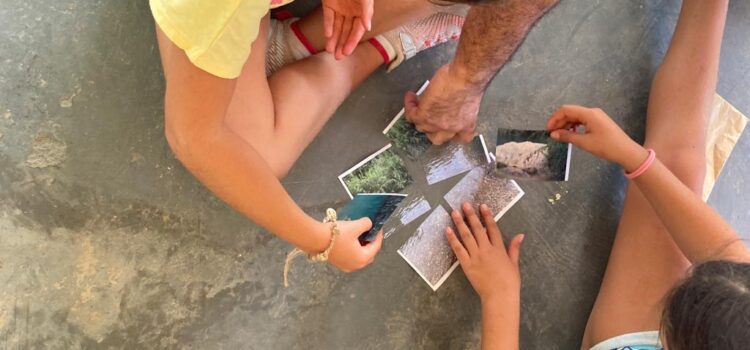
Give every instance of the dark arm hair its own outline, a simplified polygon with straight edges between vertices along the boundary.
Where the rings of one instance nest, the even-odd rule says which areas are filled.
[[[484,90],[499,70],[514,53],[536,21],[555,5],[560,0],[442,0],[442,2],[457,3],[472,5],[466,17],[458,47],[451,68],[459,72],[472,90],[479,92]]]

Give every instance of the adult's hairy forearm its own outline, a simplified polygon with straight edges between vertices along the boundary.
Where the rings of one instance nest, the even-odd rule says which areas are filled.
[[[490,3],[472,6],[467,16],[454,60],[451,64],[469,84],[482,92],[499,70],[513,54],[535,22],[547,11],[556,4],[559,0],[502,0]]]
[[[291,198],[260,155],[249,145],[237,135],[226,127],[218,126],[216,130],[195,132],[186,137],[192,138],[185,147],[172,147],[177,151],[177,155],[186,167],[205,185],[219,197],[231,206],[258,224],[285,240],[304,250],[313,252],[324,249],[328,239],[320,236],[316,229],[320,224],[302,211]]]

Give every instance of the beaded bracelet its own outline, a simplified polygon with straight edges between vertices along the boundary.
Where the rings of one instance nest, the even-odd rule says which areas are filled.
[[[336,239],[340,232],[337,226],[337,214],[335,210],[329,207],[326,211],[326,216],[323,221],[323,223],[332,223],[331,230],[331,239],[327,248],[322,252],[315,254],[308,254],[308,260],[312,262],[327,262]],[[288,273],[293,259],[300,255],[304,254],[306,253],[298,248],[296,248],[289,252],[285,260],[283,275],[284,279],[284,286],[288,288]]]

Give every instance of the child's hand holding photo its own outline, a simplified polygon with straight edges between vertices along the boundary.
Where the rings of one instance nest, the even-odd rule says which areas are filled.
[[[507,250],[502,239],[501,233],[488,206],[484,204],[480,205],[481,221],[470,204],[464,203],[462,207],[464,215],[455,210],[451,215],[459,233],[448,227],[445,234],[467,278],[480,297],[482,305],[482,349],[517,349],[520,317],[520,288],[521,282],[519,268],[520,247],[524,237],[523,233],[515,236],[511,241]]]
[[[648,151],[629,137],[605,112],[597,108],[589,108],[573,105],[564,105],[554,112],[548,121],[546,129],[551,132],[550,136],[554,139],[563,142],[570,143],[600,158],[614,162],[622,166],[626,172],[631,172],[639,167],[648,156]],[[579,133],[575,130],[577,126],[582,126],[586,129],[583,133]]]

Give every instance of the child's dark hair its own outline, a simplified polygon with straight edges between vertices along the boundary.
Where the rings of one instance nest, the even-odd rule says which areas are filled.
[[[669,350],[719,349],[726,350],[750,348],[750,263],[740,263],[721,260],[706,262],[696,266],[688,277],[671,291],[666,300],[662,318],[662,335]]]

